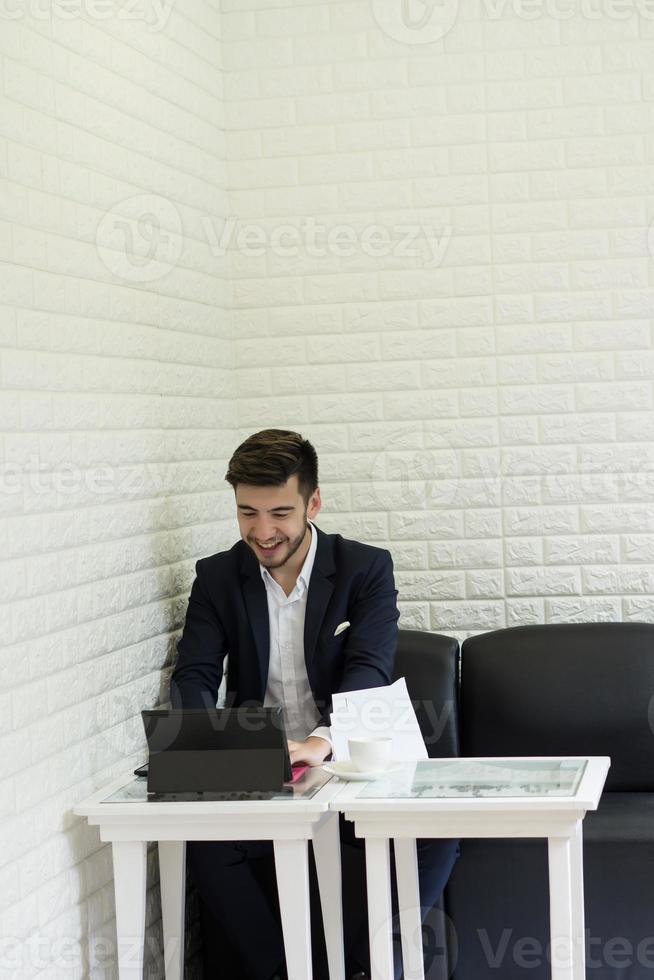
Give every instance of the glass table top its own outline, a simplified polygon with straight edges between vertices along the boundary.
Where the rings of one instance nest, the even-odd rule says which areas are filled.
[[[586,767],[586,760],[485,760],[452,759],[448,760],[432,760],[407,763],[403,769],[364,785],[357,795],[362,799],[398,798],[403,799],[455,798],[548,797],[574,797]]]
[[[302,799],[306,800],[312,798],[332,777],[317,766],[309,769],[292,784],[285,784],[280,791],[239,791],[220,793],[188,793],[157,795],[147,795],[147,777],[135,777],[110,795],[100,801],[101,803],[160,802],[204,802],[264,800],[268,801]]]

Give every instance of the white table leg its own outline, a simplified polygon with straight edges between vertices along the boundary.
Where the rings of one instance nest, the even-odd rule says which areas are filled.
[[[366,838],[366,871],[371,968],[371,980],[394,980],[390,862],[389,840],[385,838]]]
[[[282,839],[273,841],[275,862],[288,980],[306,980],[312,976],[312,962],[310,916],[308,853],[308,843],[306,839]]]
[[[185,893],[186,847],[185,841],[159,841],[158,846],[159,856],[161,901],[164,955],[164,975],[167,980],[183,980],[184,972]]]
[[[575,976],[573,950],[574,929],[572,903],[572,876],[571,843],[569,838],[548,838],[550,908],[551,970],[552,980],[581,980]]]
[[[394,850],[403,961],[403,971],[405,980],[424,980],[424,966],[422,944],[422,928],[417,857],[416,840],[411,838],[394,839]]]
[[[340,837],[339,830],[339,812],[331,812],[314,828],[313,849],[322,909],[325,938],[330,980],[345,980],[343,921]]]
[[[112,846],[115,892],[118,977],[122,980],[143,980],[146,892],[146,862],[147,846],[145,841],[130,842],[114,841]]]
[[[575,832],[570,841],[571,853],[571,884],[572,904],[573,950],[574,974],[575,980],[585,980],[585,919],[584,896],[583,861],[583,825],[581,820],[577,822]]]

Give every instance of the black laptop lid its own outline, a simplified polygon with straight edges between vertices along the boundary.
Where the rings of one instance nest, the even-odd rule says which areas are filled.
[[[280,790],[285,780],[291,780],[292,773],[281,707],[231,708],[146,709],[141,712],[149,750],[148,793],[212,793],[239,790]]]

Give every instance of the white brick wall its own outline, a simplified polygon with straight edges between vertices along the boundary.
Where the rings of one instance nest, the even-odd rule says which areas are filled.
[[[92,4],[81,3],[72,18],[30,3],[2,5],[22,15],[0,21],[0,411],[2,415],[0,522],[1,573],[0,730],[0,891],[0,976],[23,980],[75,980],[116,977],[111,850],[71,809],[80,799],[144,759],[144,742],[139,710],[166,697],[162,670],[172,663],[196,559],[231,541],[231,509],[222,476],[235,437],[237,381],[232,348],[229,283],[224,261],[213,255],[201,221],[226,215],[226,181],[219,11],[204,0],[174,6],[152,30],[131,4],[132,17],[97,19]],[[149,852],[147,975],[162,977],[156,851]],[[188,977],[198,976],[197,927],[190,926]]]
[[[238,439],[267,424],[300,428],[321,454],[324,528],[388,546],[394,554],[404,625],[464,635],[505,625],[596,619],[653,619],[654,455],[652,319],[654,26],[644,3],[617,16],[608,0],[592,18],[577,0],[570,20],[524,0],[448,0],[422,28],[403,26],[397,5],[369,0],[222,0],[142,5],[101,17],[90,0],[40,15],[42,5],[20,0],[0,22],[0,408],[2,416],[0,730],[0,917],[4,942],[0,976],[45,980],[115,977],[110,850],[70,810],[76,801],[143,757],[139,707],[163,700],[196,558],[230,544],[236,532],[223,468]],[[150,975],[161,977],[155,852],[148,906]],[[107,943],[104,966],[87,964],[88,940]]]
[[[569,20],[555,5],[463,0],[436,7],[421,29],[402,27],[399,2],[274,3],[270,0],[224,1],[230,212],[259,229],[269,248],[252,256],[234,243],[231,250],[240,435],[266,422],[298,427],[314,440],[322,459],[323,528],[366,537],[393,550],[405,625],[465,634],[522,622],[651,618],[652,504],[654,493],[652,442],[652,266],[654,194],[650,108],[654,27],[642,5],[618,16],[608,0],[594,17],[578,2]],[[417,22],[425,6],[410,7]]]

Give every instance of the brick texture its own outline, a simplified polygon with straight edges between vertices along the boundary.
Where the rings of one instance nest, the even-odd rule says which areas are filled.
[[[0,26],[0,389],[2,486],[0,497],[0,633],[0,812],[6,844],[0,858],[0,919],[14,959],[0,964],[0,975],[29,980],[114,977],[111,852],[70,810],[77,800],[143,758],[139,708],[163,701],[196,559],[231,544],[237,532],[223,475],[230,450],[255,427],[297,427],[315,442],[321,459],[322,527],[390,548],[395,560],[403,625],[465,636],[481,630],[535,622],[648,619],[654,615],[653,226],[654,26],[646,4],[541,4],[519,0],[449,0],[421,23],[403,23],[399,5],[369,0],[194,0],[99,13],[89,0],[44,14],[26,0]],[[149,975],[161,976],[156,856],[152,851],[148,917]],[[89,941],[109,947],[108,962],[89,963]],[[194,918],[189,920],[189,976],[197,970]]]
[[[399,3],[272,4],[266,0],[231,0],[223,6],[227,36],[257,45],[258,65],[226,63],[226,90],[233,108],[227,148],[231,211],[258,228],[266,247],[255,255],[233,242],[230,248],[240,435],[266,420],[301,428],[315,441],[322,463],[323,528],[365,536],[392,549],[398,572],[403,623],[460,635],[522,622],[642,618],[648,616],[652,479],[652,270],[654,185],[651,181],[652,24],[635,3],[619,19],[608,2],[597,16],[579,3],[561,15],[554,5],[454,1],[419,24],[402,24]]]
[[[226,260],[214,254],[202,221],[220,222],[227,212],[226,150],[219,11],[206,1],[165,7],[160,22],[148,23],[132,4],[130,16],[97,17],[94,4],[64,5],[4,5],[20,15],[0,22],[0,413],[2,417],[0,523],[2,603],[0,607],[0,811],[3,845],[0,861],[1,976],[27,980],[75,980],[117,977],[111,848],[71,808],[94,789],[130,770],[145,758],[140,708],[159,703],[183,619],[196,558],[230,543],[231,512],[222,477],[237,425],[237,387]],[[149,850],[146,976],[163,977],[156,848]],[[189,903],[187,978],[200,977],[196,909]]]

